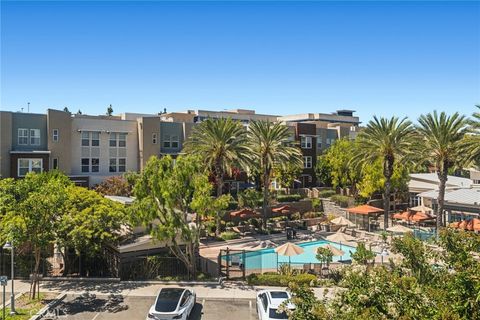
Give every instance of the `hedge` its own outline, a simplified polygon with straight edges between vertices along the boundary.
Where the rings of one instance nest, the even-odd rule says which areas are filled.
[[[314,274],[302,273],[297,275],[291,276],[282,275],[275,273],[265,273],[263,274],[251,274],[247,276],[247,283],[250,285],[280,286],[288,286],[289,283],[292,282],[302,285],[315,286],[317,278]]]
[[[294,194],[290,195],[278,195],[277,197],[277,201],[280,202],[293,202],[301,200],[303,198],[301,195],[297,194]]]
[[[220,238],[226,241],[228,240],[237,239],[240,237],[238,233],[229,231],[225,231],[227,232],[223,232],[220,234]]]
[[[335,195],[331,197],[331,200],[335,202],[338,205],[343,208],[347,208],[349,206],[351,197],[340,195]]]
[[[335,195],[337,193],[333,190],[323,190],[323,191],[318,192],[319,198],[329,198]]]

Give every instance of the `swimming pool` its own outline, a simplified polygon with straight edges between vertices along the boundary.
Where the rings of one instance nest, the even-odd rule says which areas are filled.
[[[226,256],[222,256],[222,259],[231,261],[231,263],[239,263],[244,265],[246,270],[259,269],[263,270],[268,269],[277,269],[277,265],[289,262],[289,257],[280,255],[275,252],[275,248],[262,249],[262,250],[246,252],[245,255],[245,263],[243,263],[243,253],[235,253],[230,255],[230,258]],[[326,240],[317,240],[317,241],[298,243],[297,245],[303,248],[304,252],[299,255],[290,257],[290,261],[292,265],[299,265],[309,263],[319,263],[315,256],[317,247],[324,245],[329,244],[341,250],[345,253],[342,257],[333,257],[333,261],[346,260],[350,260],[351,258],[350,254],[357,250],[353,247]]]

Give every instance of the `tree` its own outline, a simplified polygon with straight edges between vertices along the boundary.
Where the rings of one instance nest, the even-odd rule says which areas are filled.
[[[425,154],[426,159],[431,159],[437,173],[439,180],[438,201],[436,225],[438,234],[443,224],[442,220],[443,214],[445,191],[448,172],[450,168],[458,165],[461,159],[464,159],[465,146],[463,141],[466,131],[466,118],[456,113],[450,116],[443,112],[439,114],[434,110],[433,114],[422,115],[418,120],[419,124],[417,128],[421,136],[422,142],[422,148]]]
[[[358,145],[355,149],[355,155],[352,162],[361,165],[368,163],[372,164],[380,159],[382,162],[384,180],[384,228],[388,228],[388,223],[390,207],[391,185],[391,181],[395,164],[405,163],[409,158],[408,156],[414,147],[415,137],[414,129],[410,121],[405,118],[401,120],[395,117],[388,119],[375,117],[370,121],[365,129],[361,131],[356,140]]]
[[[467,150],[466,154],[467,156],[467,161],[470,161],[480,169],[480,105],[475,105],[479,110],[478,112],[474,112],[472,115],[473,118],[468,121],[469,127],[468,134],[464,142]]]
[[[297,179],[302,172],[303,168],[299,163],[288,163],[284,166],[275,166],[274,169],[273,175],[275,179],[280,185],[282,187],[287,189],[287,190],[293,186],[295,179]]]
[[[64,107],[63,111],[69,113],[70,113],[69,109],[67,108],[69,107]]]
[[[375,257],[375,253],[372,251],[367,249],[364,243],[360,242],[357,247],[355,251],[356,252],[351,253],[351,257],[356,263],[364,265],[367,265],[369,261],[373,260]]]
[[[267,211],[269,199],[269,190],[274,167],[285,167],[289,164],[296,166],[303,164],[302,158],[302,154],[299,148],[291,144],[290,139],[291,134],[286,126],[280,123],[274,123],[267,121],[251,121],[248,133],[248,143],[249,161],[257,167],[262,176],[263,192],[263,228],[266,229],[267,219]]]
[[[234,167],[238,166],[242,167],[245,163],[245,156],[247,152],[246,145],[246,132],[241,123],[230,118],[223,118],[219,119],[207,119],[194,128],[192,133],[185,144],[184,151],[189,154],[199,155],[203,161],[203,165],[214,174],[217,191],[217,197],[221,196],[223,192],[224,180],[224,175],[231,175]],[[220,212],[218,212],[216,219],[217,228],[216,235],[219,236],[220,232]]]
[[[34,262],[32,279],[30,291],[30,296],[33,300],[39,286],[39,271],[42,251],[50,244],[54,242],[55,238],[56,225],[62,214],[66,198],[65,188],[69,187],[72,183],[66,176],[55,171],[47,173],[29,173],[23,180],[8,180],[2,183],[2,193],[6,192],[10,194],[3,194],[1,198],[9,200],[7,204],[2,206],[2,211],[5,213],[0,222],[0,242],[13,241],[15,245],[27,243],[32,247],[35,264]]]
[[[316,259],[320,262],[323,267],[324,263],[328,268],[329,263],[333,261],[333,254],[331,250],[327,248],[319,247],[317,249],[316,255]]]
[[[82,111],[79,109],[77,112],[78,115],[82,115]]]
[[[57,245],[64,261],[64,275],[67,275],[69,271],[69,261],[66,252],[68,248],[73,248],[77,255],[81,256],[84,253],[89,256],[93,256],[101,251],[105,246],[117,244],[121,234],[122,228],[129,228],[129,217],[124,207],[120,204],[105,198],[96,192],[82,187],[74,186],[70,186],[65,189],[67,196],[64,207],[64,214],[59,217],[54,231]]]
[[[354,156],[354,141],[345,138],[336,140],[332,146],[327,151],[323,157],[323,160],[327,163],[326,167],[330,170],[331,182],[333,186],[341,188],[351,187],[354,189],[359,176],[358,171],[355,166],[351,166],[351,160]]]
[[[108,108],[107,109],[106,115],[108,116],[112,116],[113,112],[113,108],[111,104],[110,104]]]
[[[254,189],[250,188],[243,191],[238,194],[238,203],[239,207],[244,207],[252,209],[255,209],[258,205],[259,201],[261,201],[262,197],[261,193]]]
[[[132,190],[132,185],[124,177],[120,176],[111,176],[106,179],[99,184],[95,188],[96,191],[103,195],[115,196],[119,196],[130,197]]]
[[[326,154],[324,154],[319,156],[318,155],[315,170],[316,175],[317,179],[318,182],[325,186],[332,186],[332,169],[326,156]]]
[[[198,244],[198,230],[194,222],[189,219],[193,210],[201,214],[205,214],[211,210],[211,185],[208,181],[208,175],[205,171],[204,162],[195,156],[179,156],[174,163],[170,156],[165,156],[160,159],[153,157],[148,161],[145,168],[137,178],[134,188],[135,201],[132,207],[136,221],[148,227],[153,238],[163,242],[167,245],[171,253],[184,263],[191,277],[196,278],[196,260]],[[222,198],[223,204],[229,203]],[[196,221],[198,226],[199,216]],[[217,210],[218,206],[213,208]]]

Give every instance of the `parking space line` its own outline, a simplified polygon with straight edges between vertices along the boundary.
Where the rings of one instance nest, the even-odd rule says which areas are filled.
[[[100,314],[101,313],[97,313],[92,320],[95,320]]]

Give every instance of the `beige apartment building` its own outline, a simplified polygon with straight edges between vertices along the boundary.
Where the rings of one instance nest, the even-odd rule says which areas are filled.
[[[240,121],[246,126],[252,121],[259,120],[275,122],[280,120],[291,128],[293,140],[297,141],[304,154],[304,171],[299,180],[302,186],[314,186],[316,183],[314,170],[317,156],[327,148],[337,139],[343,137],[353,137],[358,128],[359,118],[353,116],[353,111],[341,110],[331,114],[314,113],[285,116],[258,114],[253,110],[240,109],[220,111],[196,110],[155,114],[126,113],[113,116],[102,115],[96,116],[77,114],[56,110],[48,109],[46,114],[36,114],[0,111],[0,176],[5,177],[21,177],[30,171],[45,171],[53,168],[61,170],[77,183],[86,186],[94,186],[110,176],[120,175],[125,172],[142,170],[150,157],[169,155],[175,157],[181,153],[185,141],[192,132],[194,126],[208,118],[230,118]]]

